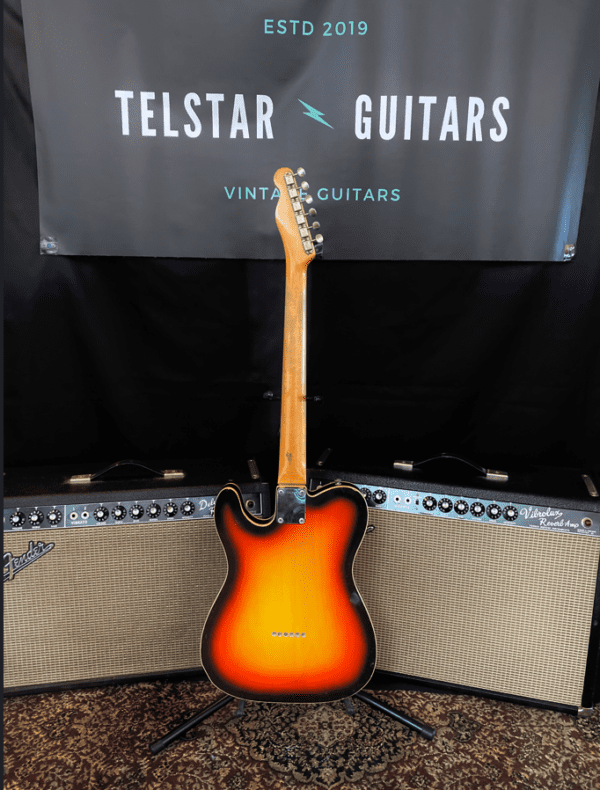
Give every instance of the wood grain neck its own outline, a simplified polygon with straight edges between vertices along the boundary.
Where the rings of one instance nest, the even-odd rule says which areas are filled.
[[[315,257],[314,247],[310,253],[303,247],[298,225],[299,221],[298,212],[294,213],[293,202],[289,197],[285,177],[292,172],[289,168],[281,168],[275,175],[274,180],[281,194],[276,211],[276,219],[284,245],[286,256],[286,275],[281,408],[279,468],[278,486],[306,486],[306,361],[307,339],[307,266]]]
[[[281,410],[279,472],[278,481],[279,485],[305,486],[306,482],[306,347],[307,342],[306,325],[306,297],[307,267],[302,270],[294,269],[286,263],[286,287],[284,326]]]

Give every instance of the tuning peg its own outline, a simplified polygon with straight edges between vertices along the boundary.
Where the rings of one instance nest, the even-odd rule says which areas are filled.
[[[300,167],[294,175],[295,176],[297,176],[302,177],[306,175],[306,171],[302,168]]]
[[[323,236],[321,234],[317,234],[314,239],[314,242],[318,244],[323,244],[324,240]]]
[[[309,184],[307,181],[303,181],[301,184],[301,188],[306,191],[307,190],[309,189]]]
[[[317,214],[317,210],[313,207],[314,208],[310,208],[310,209],[307,213],[312,216],[314,216]]]
[[[313,199],[311,195],[307,195],[305,199],[304,200],[305,203],[310,204],[313,202]]]
[[[315,230],[320,228],[320,224],[318,221],[314,221],[312,225],[308,226],[311,229],[315,229]]]

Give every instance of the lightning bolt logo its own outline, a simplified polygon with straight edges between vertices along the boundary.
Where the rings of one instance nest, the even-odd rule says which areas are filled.
[[[330,128],[334,128],[329,124],[321,117],[325,114],[323,112],[319,111],[313,107],[299,99],[300,103],[307,108],[308,112],[304,112],[304,114],[329,127]]]

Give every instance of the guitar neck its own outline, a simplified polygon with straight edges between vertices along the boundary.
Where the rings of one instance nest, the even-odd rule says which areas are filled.
[[[279,466],[278,485],[283,486],[306,486],[306,361],[307,327],[306,315],[307,307],[307,267],[294,267],[287,258],[286,263],[286,292],[285,299],[283,357]]]
[[[286,261],[286,280],[284,326],[279,468],[278,483],[280,487],[306,487],[306,358],[307,336],[307,269],[316,254],[310,232],[310,227],[302,204],[300,190],[290,168],[281,168],[275,173],[274,181],[280,192],[280,197],[276,209],[276,220],[284,246]]]

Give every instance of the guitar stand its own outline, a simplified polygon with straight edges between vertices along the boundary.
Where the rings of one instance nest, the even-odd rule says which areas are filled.
[[[150,744],[149,748],[153,756],[157,754],[192,728],[234,700],[234,696],[224,695],[214,703],[174,729],[158,740]],[[381,702],[366,692],[361,691],[354,693],[354,696],[373,708],[389,716],[393,719],[403,724],[429,740],[433,739],[435,735],[435,730],[427,725]],[[344,704],[349,715],[353,715],[355,711],[350,697],[344,699]],[[245,700],[239,699],[235,716],[244,716]]]

